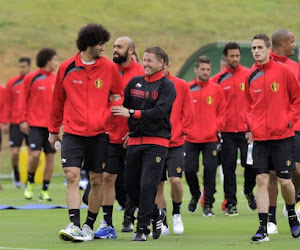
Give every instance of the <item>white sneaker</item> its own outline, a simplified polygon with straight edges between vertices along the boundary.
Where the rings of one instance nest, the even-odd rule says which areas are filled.
[[[298,216],[300,216],[300,207],[298,203],[300,202],[296,203],[295,207],[295,211]],[[288,213],[286,209],[286,207],[284,204],[283,210],[283,214],[287,219],[288,217]]]
[[[272,222],[268,222],[267,225],[267,233],[270,234],[278,234],[278,232],[277,225]]]
[[[94,233],[92,229],[86,224],[84,224],[82,228],[82,233],[84,242],[85,241],[90,241],[94,239]]]
[[[66,228],[59,231],[59,237],[61,240],[68,241],[78,242],[82,242],[84,241],[81,229],[79,227],[75,226],[73,222],[71,222]]]
[[[165,225],[163,225],[161,235],[169,235],[170,233],[169,228]]]
[[[79,182],[79,188],[83,190],[85,190],[88,184],[88,179],[81,179]]]
[[[176,234],[183,234],[184,230],[183,221],[182,223],[181,215],[179,214],[175,214],[172,216],[173,224],[173,232]]]

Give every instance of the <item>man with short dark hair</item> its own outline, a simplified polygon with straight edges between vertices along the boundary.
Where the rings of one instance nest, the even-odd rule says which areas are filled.
[[[274,61],[282,63],[288,66],[293,73],[297,79],[299,75],[299,67],[297,63],[289,58],[294,55],[294,50],[296,46],[294,34],[288,30],[284,29],[280,29],[273,33],[272,38],[272,50],[270,54]],[[268,234],[274,234],[278,233],[276,217],[277,200],[278,190],[277,179],[275,171],[270,171],[269,190],[270,203],[269,210],[268,230]],[[299,118],[293,127],[295,132],[294,143],[294,160],[296,168],[292,173],[292,180],[294,184],[295,188],[296,196],[300,191],[300,120]],[[285,213],[285,207],[284,210]]]
[[[171,136],[171,131],[170,116],[172,107],[176,94],[174,85],[170,80],[163,76],[162,70],[164,66],[165,51],[158,47],[152,47],[145,50],[143,58],[143,64],[145,71],[145,76],[134,77],[128,84],[124,93],[125,96],[123,106],[113,106],[111,110],[114,115],[120,115],[128,118],[129,132],[128,144],[125,167],[125,188],[128,194],[139,209],[137,219],[137,229],[136,234],[133,239],[135,241],[147,241],[147,236],[150,232],[148,228],[151,218],[153,227],[152,233],[153,239],[158,239],[161,233],[162,223],[166,213],[162,210],[159,210],[155,204],[155,198],[158,186],[161,178]]]
[[[176,91],[176,97],[172,109],[170,121],[172,126],[171,137],[169,144],[168,154],[167,155],[162,178],[156,196],[156,202],[159,207],[167,212],[165,195],[164,194],[164,183],[167,179],[167,175],[170,182],[170,190],[173,208],[172,211],[173,233],[178,234],[183,234],[184,228],[180,210],[181,209],[183,193],[182,174],[184,167],[184,136],[192,133],[191,128],[193,120],[193,105],[190,91],[189,90],[189,86],[185,80],[172,76],[169,71],[171,65],[167,54],[166,54],[163,72],[165,77],[168,77],[174,84]],[[167,215],[163,222],[162,235],[169,235],[169,228],[167,222]]]
[[[204,56],[200,56],[195,63],[194,71],[196,75],[195,79],[189,83],[194,106],[194,113],[193,111],[194,120],[192,128],[192,133],[186,136],[185,151],[185,161],[184,165],[185,175],[192,196],[188,208],[189,212],[194,213],[198,207],[198,201],[201,195],[197,173],[199,170],[199,156],[202,150],[204,171],[204,196],[203,217],[214,217],[214,214],[212,210],[214,201],[214,194],[216,191],[216,172],[218,164],[218,138],[217,134],[222,130],[225,124],[226,110],[226,106],[225,97],[221,86],[209,80],[211,69],[210,57]]]
[[[255,183],[256,174],[251,165],[246,164],[248,144],[244,134],[247,132],[246,109],[244,104],[245,100],[245,77],[249,70],[248,68],[244,67],[240,64],[241,54],[240,46],[235,42],[230,42],[223,48],[223,55],[227,65],[225,69],[214,76],[210,80],[220,84],[224,92],[226,101],[226,121],[225,126],[221,131],[222,138],[223,142],[222,147],[221,160],[224,177],[224,190],[226,203],[225,207],[226,207],[225,215],[233,216],[238,215],[237,207],[236,187],[236,173],[238,150],[240,150],[241,165],[244,167],[244,188],[243,192],[247,199],[250,209],[255,210],[256,208],[256,202],[253,194],[253,190]]]
[[[110,141],[108,149],[107,165],[105,166],[103,176],[103,197],[102,206],[104,219],[101,223],[100,228],[95,233],[95,238],[108,239],[115,239],[117,236],[112,220],[113,210],[113,203],[120,190],[115,188],[116,180],[124,187],[124,175],[126,150],[123,146],[125,141],[125,137],[128,132],[128,118],[120,116],[114,116],[109,123],[109,137]],[[123,85],[124,90],[128,83],[134,76],[144,75],[144,70],[142,66],[133,60],[132,56],[135,51],[135,45],[132,39],[123,35],[115,40],[114,45],[113,61],[116,63]],[[136,208],[132,201],[124,195],[120,205],[125,208],[124,215],[124,219],[122,232],[132,232],[133,230],[134,213]],[[119,101],[121,106],[123,99]]]
[[[251,132],[246,132],[246,137],[249,141],[254,139],[253,154],[253,167],[257,172],[256,180],[257,184],[257,205],[259,221],[260,225],[258,230],[252,238],[253,242],[269,241],[267,226],[269,203],[269,195],[268,191],[269,177],[269,171],[274,170],[280,183],[282,195],[285,201],[288,214],[291,235],[295,238],[300,236],[300,228],[298,218],[295,212],[295,189],[291,179],[291,172],[296,167],[292,164],[293,156],[293,141],[294,131],[293,126],[299,117],[300,107],[299,85],[293,73],[284,65],[273,60],[269,54],[271,50],[270,39],[264,34],[257,34],[252,38],[251,49],[255,62],[246,78],[245,86],[246,92],[246,103],[248,123]]]
[[[110,113],[108,109],[110,94],[116,95],[120,98],[123,92],[121,80],[116,65],[105,57],[101,55],[105,48],[105,43],[109,41],[110,37],[109,31],[101,25],[97,24],[88,24],[80,29],[76,42],[79,52],[74,56],[62,63],[59,69],[55,85],[51,110],[49,132],[50,132],[49,141],[53,147],[56,141],[61,141],[59,134],[59,128],[64,120],[64,132],[62,142],[61,160],[67,182],[66,197],[70,222],[68,226],[64,229],[60,230],[59,235],[60,239],[67,241],[80,242],[93,240],[94,236],[93,230],[93,226],[96,220],[102,200],[103,170],[106,164],[107,150],[108,145],[107,126]],[[80,230],[80,206],[81,200],[79,187],[80,173],[82,165],[84,169],[89,170],[91,188],[88,200],[88,211],[86,221]]]
[[[11,161],[13,169],[13,182],[16,188],[20,188],[21,186],[19,170],[19,158],[20,148],[22,144],[23,140],[26,140],[26,144],[28,145],[28,136],[22,133],[20,129],[18,118],[18,114],[19,98],[24,78],[28,74],[30,70],[31,62],[30,58],[26,57],[20,57],[19,60],[19,75],[9,79],[6,85],[6,96],[4,116],[4,123],[7,130],[9,124],[9,143],[12,149]]]
[[[55,152],[48,142],[48,128],[53,91],[56,77],[53,73],[56,69],[58,65],[57,52],[51,48],[43,48],[38,53],[36,57],[36,63],[39,69],[25,76],[21,89],[19,103],[19,113],[18,120],[20,124],[20,129],[23,134],[28,135],[28,139],[30,150],[28,164],[28,176],[27,185],[24,192],[25,198],[29,200],[33,198],[34,181],[34,177],[38,166],[42,147],[44,151],[46,163],[45,165],[43,186],[39,198],[40,201],[50,201],[52,200],[48,192],[49,186],[53,171],[53,153]]]

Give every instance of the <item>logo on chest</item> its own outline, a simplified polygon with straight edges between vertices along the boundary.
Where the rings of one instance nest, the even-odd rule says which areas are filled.
[[[212,105],[213,103],[213,97],[212,96],[208,96],[206,99],[206,103],[209,105]]]
[[[102,79],[98,79],[93,83],[95,83],[95,87],[98,89],[102,88],[103,84],[103,80]]]
[[[241,83],[239,86],[242,91],[245,91],[245,83]]]
[[[157,99],[159,94],[158,93],[157,91],[153,91],[151,94],[152,99],[155,100]]]
[[[271,84],[270,87],[273,92],[278,92],[279,90],[279,83],[275,82]]]

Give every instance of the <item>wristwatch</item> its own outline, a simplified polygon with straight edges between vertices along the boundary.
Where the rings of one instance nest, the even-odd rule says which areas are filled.
[[[133,118],[135,113],[135,110],[131,109],[129,109],[129,114],[131,118]]]

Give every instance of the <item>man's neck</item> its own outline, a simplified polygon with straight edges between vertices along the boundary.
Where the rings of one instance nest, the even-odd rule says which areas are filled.
[[[132,58],[131,57],[129,58],[124,62],[119,64],[121,67],[126,67],[130,65],[132,61]]]
[[[282,56],[287,56],[285,55],[283,50],[279,48],[273,48],[273,52],[275,55]]]
[[[82,51],[80,54],[80,58],[84,61],[87,62],[91,62],[95,61],[95,59],[89,55],[86,51]]]

